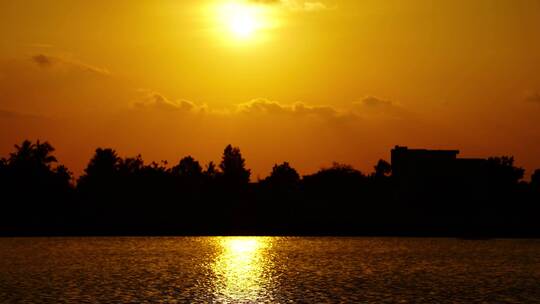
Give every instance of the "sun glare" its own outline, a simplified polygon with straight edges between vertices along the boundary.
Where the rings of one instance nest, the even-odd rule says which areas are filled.
[[[253,34],[256,29],[256,21],[254,15],[248,8],[242,7],[238,7],[233,9],[229,17],[230,18],[229,22],[229,26],[232,33],[236,36],[241,38],[245,38],[249,37]]]
[[[253,39],[258,31],[260,31],[265,25],[265,21],[263,9],[260,5],[249,4],[249,3],[239,1],[237,2],[226,2],[219,6],[218,11],[219,18],[222,26],[229,32],[229,36],[238,40],[244,40]]]

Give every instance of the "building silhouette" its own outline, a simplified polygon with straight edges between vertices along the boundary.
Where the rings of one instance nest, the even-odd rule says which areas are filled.
[[[458,196],[463,199],[469,200],[482,198],[487,189],[488,159],[466,158],[458,158],[459,150],[444,150],[410,149],[404,146],[396,146],[391,151],[391,157],[392,175],[394,179],[397,193],[401,198],[410,199],[439,199],[450,196]]]

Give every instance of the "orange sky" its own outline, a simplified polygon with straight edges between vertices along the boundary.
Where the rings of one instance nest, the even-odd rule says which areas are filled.
[[[415,147],[460,149],[463,156],[515,155],[518,163],[530,170],[540,166],[540,2],[535,0],[376,1],[372,0],[325,1],[265,0],[252,1],[154,0],[79,1],[69,0],[0,0],[0,155],[6,155],[15,143],[25,138],[50,140],[56,148],[60,161],[79,173],[97,146],[114,147],[123,157],[141,153],[147,161],[166,159],[173,163],[189,154],[202,161],[218,160],[225,145],[229,143],[240,146],[256,176],[266,176],[274,163],[287,160],[303,173],[311,172],[334,161],[349,163],[367,172],[379,158],[389,159],[389,149],[397,144]]]

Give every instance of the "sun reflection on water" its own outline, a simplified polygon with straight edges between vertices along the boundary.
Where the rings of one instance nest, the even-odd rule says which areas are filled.
[[[221,253],[217,257],[213,266],[213,270],[218,279],[216,283],[217,287],[218,295],[224,301],[254,301],[264,290],[265,285],[269,283],[270,279],[268,273],[269,265],[268,250],[271,245],[271,239],[263,237],[224,237],[218,239],[218,243],[221,249]]]

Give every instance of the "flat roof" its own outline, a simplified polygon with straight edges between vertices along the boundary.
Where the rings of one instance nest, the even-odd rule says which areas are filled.
[[[447,153],[458,154],[461,152],[458,150],[440,150],[420,149],[410,149],[406,146],[396,146],[391,150],[394,151],[401,150],[405,151],[414,152],[435,153]]]

